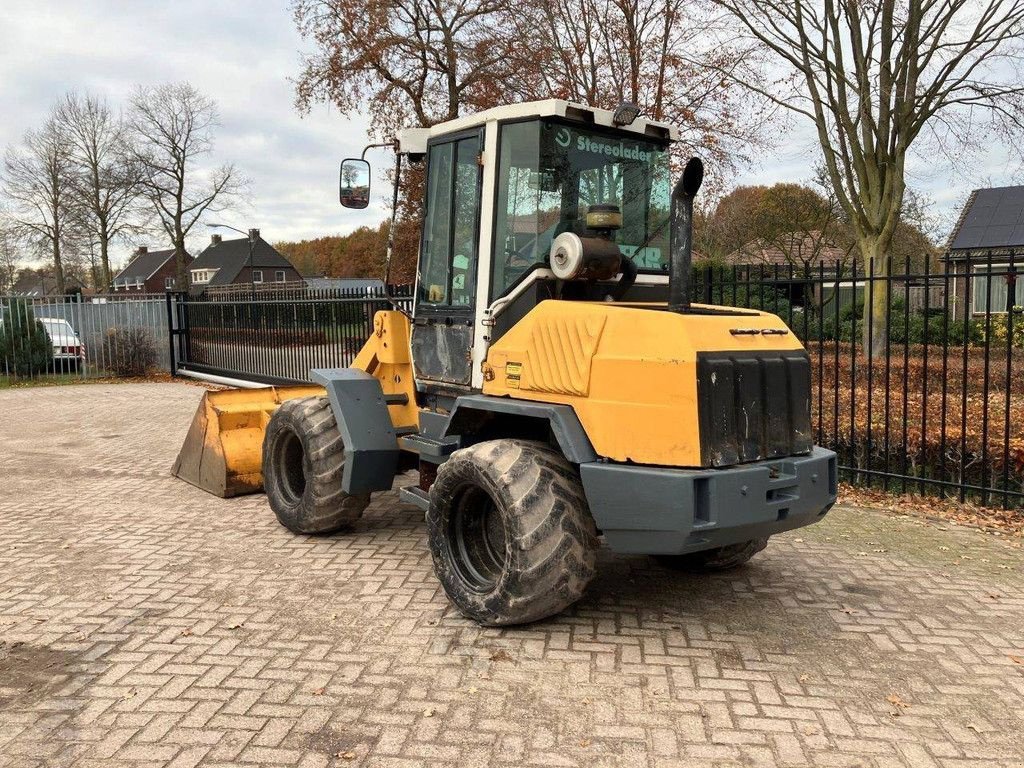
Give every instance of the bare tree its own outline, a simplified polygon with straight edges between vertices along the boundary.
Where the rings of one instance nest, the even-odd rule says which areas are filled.
[[[723,78],[721,71],[735,72],[749,79],[760,77],[763,55],[759,46],[738,39],[735,20],[712,4],[682,0],[537,0],[533,3],[510,5],[505,24],[514,31],[515,44],[509,46],[517,63],[508,85],[524,98],[558,97],[609,109],[624,100],[637,104],[646,117],[679,125],[687,154],[696,151],[711,161],[708,168],[719,178],[743,163],[757,147],[763,147],[775,108],[763,98],[737,86],[735,80]]]
[[[739,20],[750,37],[765,46],[792,77],[796,92],[788,93],[775,86],[730,73],[751,91],[814,123],[828,177],[854,233],[865,268],[872,266],[877,277],[887,277],[887,259],[906,193],[906,160],[912,147],[944,152],[953,163],[966,150],[983,146],[994,136],[1019,155],[1024,146],[1024,75],[1021,70],[1021,43],[1024,36],[1024,0],[812,0],[714,0]],[[865,348],[874,356],[884,353],[888,333],[886,318],[889,295],[887,280],[872,281],[865,307]]]
[[[299,33],[314,43],[317,51],[307,58],[297,84],[298,104],[303,110],[319,100],[334,103],[344,115],[368,107],[376,134],[389,139],[404,124],[430,125],[458,117],[463,106],[493,106],[500,79],[511,74],[507,41],[500,33],[500,15],[508,5],[505,0],[295,0],[292,7]]]
[[[3,188],[11,207],[11,218],[16,232],[37,249],[51,258],[58,291],[63,294],[66,288],[63,255],[74,234],[74,166],[70,155],[67,138],[60,124],[52,115],[41,128],[27,131],[20,145],[8,149],[4,159]]]
[[[139,184],[155,215],[175,250],[177,285],[181,290],[188,287],[186,238],[204,214],[222,210],[242,193],[244,186],[232,164],[212,168],[202,164],[213,148],[213,132],[218,123],[217,105],[187,82],[135,89],[130,101],[130,108],[126,122],[132,141],[131,153],[139,168]]]
[[[0,216],[0,294],[8,294],[12,292],[21,263],[16,240],[9,222]]]
[[[106,289],[111,285],[112,275],[110,264],[109,249],[112,242],[137,232],[139,228],[140,177],[138,164],[130,152],[126,128],[121,118],[114,113],[106,102],[93,96],[68,93],[58,105],[56,116],[69,140],[72,159],[77,172],[74,177],[77,209],[83,233],[88,235],[90,256],[98,249],[99,262],[95,266],[93,279],[97,288]]]

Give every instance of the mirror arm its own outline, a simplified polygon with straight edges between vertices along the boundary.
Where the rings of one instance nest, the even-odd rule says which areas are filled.
[[[388,147],[393,148],[397,151],[398,147],[396,139],[389,142],[377,143],[366,145],[362,151],[360,159],[365,160],[367,151],[374,148],[381,148]]]
[[[399,190],[401,171],[401,153],[396,151],[395,169],[393,183],[392,212],[387,241],[384,280],[384,291],[385,297],[394,309],[400,312],[411,321],[413,316],[402,307],[392,295],[390,285],[390,274],[398,212]],[[393,146],[388,144],[374,146]]]

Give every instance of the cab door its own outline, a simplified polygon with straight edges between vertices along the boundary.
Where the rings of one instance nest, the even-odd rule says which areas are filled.
[[[426,203],[417,279],[417,291],[411,344],[417,380],[442,384],[469,387],[472,373],[471,354],[474,338],[474,307],[478,260],[480,209],[482,131],[476,130],[433,139],[428,145]]]

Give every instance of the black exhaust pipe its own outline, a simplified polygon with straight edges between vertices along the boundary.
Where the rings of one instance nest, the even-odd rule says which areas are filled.
[[[668,310],[679,313],[687,313],[690,308],[690,292],[693,233],[693,200],[702,183],[704,170],[702,161],[696,157],[690,157],[681,176],[672,191],[671,206],[670,257],[669,262],[670,270]]]

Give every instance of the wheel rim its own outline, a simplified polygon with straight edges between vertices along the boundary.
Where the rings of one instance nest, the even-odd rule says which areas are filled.
[[[492,592],[505,568],[507,557],[507,538],[502,518],[489,494],[479,488],[470,486],[458,493],[449,525],[449,536],[455,568],[462,579],[472,590],[481,593]]]
[[[289,504],[295,504],[299,502],[305,493],[306,486],[305,455],[302,443],[298,435],[293,431],[289,430],[281,434],[276,453],[276,474],[280,481],[280,490]]]

